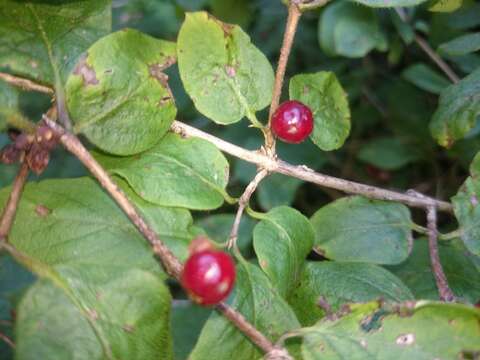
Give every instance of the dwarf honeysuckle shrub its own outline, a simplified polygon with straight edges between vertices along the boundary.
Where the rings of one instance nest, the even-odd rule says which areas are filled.
[[[330,0],[167,0],[163,1],[53,0],[0,0],[0,203],[3,209],[0,219],[0,359],[8,359],[280,359],[478,359],[480,355],[480,135],[480,15],[480,3],[454,0]],[[199,239],[209,244],[198,249]]]

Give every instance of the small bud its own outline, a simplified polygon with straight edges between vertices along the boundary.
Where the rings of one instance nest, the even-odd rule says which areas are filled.
[[[37,143],[34,143],[31,148],[26,157],[26,160],[30,168],[35,174],[39,175],[45,170],[48,165],[50,157],[49,151]]]
[[[52,130],[46,125],[39,125],[36,130],[36,134],[35,137],[36,141],[44,147],[49,150],[51,150],[56,146],[57,142],[57,140]]]
[[[12,164],[17,162],[20,160],[21,154],[22,152],[16,148],[13,144],[8,144],[1,150],[0,151],[0,162],[4,163],[5,164]]]
[[[26,133],[21,133],[16,137],[14,141],[15,147],[19,150],[29,150],[33,142],[34,138],[32,135],[24,134]]]

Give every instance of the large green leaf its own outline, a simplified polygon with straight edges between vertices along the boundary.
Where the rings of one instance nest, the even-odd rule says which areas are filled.
[[[272,68],[266,57],[252,44],[247,34],[239,27],[220,22],[205,12],[186,13],[186,18],[178,37],[178,54],[179,70],[185,89],[192,99],[198,111],[215,122],[222,124],[229,124],[239,121],[245,116],[252,118],[254,112],[262,109],[270,103],[272,94],[274,77]]]
[[[402,77],[421,89],[436,94],[440,94],[443,90],[445,88],[451,84],[446,78],[435,71],[428,66],[422,63],[418,63],[410,66],[402,72]]]
[[[101,39],[88,49],[87,54],[80,58],[66,85],[67,101],[70,115],[74,123],[74,130],[84,135],[93,143],[104,151],[119,155],[130,155],[149,149],[167,132],[176,114],[176,107],[167,82],[168,77],[163,71],[175,62],[175,44],[150,37],[135,30],[122,30]]]
[[[6,129],[9,122],[9,117],[18,113],[19,109],[18,108],[18,91],[14,88],[6,83],[0,80],[0,133]]]
[[[349,313],[338,320],[330,320],[326,319],[309,328],[304,329],[302,352],[305,360],[322,359],[350,359],[354,360],[367,359],[398,359],[402,360],[413,359],[417,360],[440,359],[474,358],[480,350],[480,330],[478,324],[480,320],[480,311],[468,306],[453,304],[421,302],[414,306],[398,307],[379,307],[378,303],[370,303],[363,305],[352,305]]]
[[[315,144],[323,150],[327,151],[337,149],[343,145],[350,131],[350,111],[346,94],[333,72],[319,72],[314,74],[303,74],[294,76],[290,81],[289,91],[291,99],[299,100],[309,106],[313,112],[314,120],[314,128],[310,137]]]
[[[237,264],[237,278],[234,291],[229,303],[270,340],[275,341],[286,332],[300,326],[293,311],[275,290],[264,273],[257,266],[243,262]],[[215,360],[233,359],[238,360],[248,360],[257,359],[262,356],[262,352],[228,320],[217,313],[213,313],[203,328],[198,341],[189,359],[194,360],[202,360],[206,359]]]
[[[187,300],[175,300],[172,305],[172,315],[171,319],[172,333],[174,345],[174,355],[176,360],[183,360],[187,359],[197,340],[200,333],[212,310],[209,308],[199,306]]]
[[[470,303],[476,303],[480,298],[480,272],[476,267],[472,258],[466,255],[465,249],[459,241],[446,243],[440,242],[438,246],[442,266],[448,281],[449,285],[456,297]],[[438,290],[432,271],[427,239],[417,239],[414,243],[413,252],[406,261],[399,265],[389,267],[389,270],[399,277],[412,291],[417,299],[424,299],[439,300]]]
[[[23,359],[80,359],[91,360],[100,359],[168,359],[172,359],[172,348],[170,332],[170,295],[162,280],[151,273],[135,269],[126,270],[119,267],[99,266],[87,267],[83,266],[69,267],[56,267],[56,278],[51,282],[47,279],[40,281],[28,291],[19,306],[16,325],[17,357]]]
[[[448,42],[444,43],[439,46],[439,52],[452,56],[460,56],[468,54],[480,50],[480,32],[475,33],[470,33],[463,35]]]
[[[434,114],[430,124],[430,129],[433,136],[441,146],[450,147],[455,141],[464,137],[475,125],[477,121],[477,117],[480,113],[480,68],[479,68],[456,84],[450,86],[443,90],[440,97],[439,106]]]
[[[405,7],[414,6],[422,3],[427,1],[429,0],[349,0],[355,2],[371,7],[386,8],[401,7]]]
[[[73,67],[79,56],[83,52],[94,42],[111,31],[111,17],[110,0],[89,0],[64,2],[60,1],[40,1],[28,0],[24,1],[8,0],[0,0],[0,66],[5,66],[13,72],[40,82],[52,85],[63,81]]]
[[[373,49],[386,50],[387,46],[386,38],[380,28],[378,19],[374,10],[363,6],[359,6],[349,1],[339,1],[331,4],[323,11],[319,20],[318,32],[318,36],[321,48],[329,55],[333,56],[337,55],[354,58],[363,57]]]
[[[340,199],[325,206],[316,212],[311,219],[316,234],[314,249],[319,253],[329,258],[341,261],[367,262],[381,264],[397,264],[406,259],[410,251],[412,238],[411,231],[411,221],[409,209],[401,204],[367,199],[359,196],[353,196]]]
[[[21,201],[19,205],[14,225],[9,236],[10,243],[23,253],[49,265],[81,264],[85,266],[122,264],[125,268],[138,267],[155,270],[158,266],[152,255],[150,247],[124,214],[94,180],[87,178],[78,179],[50,180],[27,184]],[[162,240],[181,258],[186,258],[188,244],[193,236],[190,232],[191,216],[187,210],[171,208],[164,208],[145,202],[124,186],[129,198],[133,201]],[[0,205],[5,203],[9,193],[9,187],[0,191]]]
[[[108,359],[121,358],[142,359],[171,358],[172,354],[169,326],[169,310],[170,296],[163,282],[164,276],[147,243],[123,213],[94,180],[87,178],[61,180],[51,180],[27,184],[19,205],[14,225],[9,236],[10,243],[15,249],[10,251],[18,261],[45,280],[28,293],[20,306],[17,327],[17,350],[20,358],[70,358],[69,354],[76,354],[78,346],[86,348],[78,351],[78,359]],[[127,194],[153,228],[178,256],[186,258],[188,243],[193,236],[190,228],[192,220],[188,211],[180,209],[162,208],[146,202],[135,195],[125,184],[120,182]],[[4,203],[9,193],[9,188],[0,191],[0,203]],[[58,306],[52,304],[53,298]]]
[[[479,204],[480,200],[480,153],[476,155],[476,156],[471,165],[470,170],[471,176],[468,177],[457,193],[452,199],[455,215],[460,225],[462,232],[461,237],[469,251],[478,256],[480,255],[480,208]]]
[[[268,276],[272,283],[283,297],[288,298],[300,280],[301,274],[306,257],[312,248],[314,239],[314,231],[310,223],[306,217],[296,210],[285,206],[281,206],[269,211],[262,220],[256,226],[253,233],[254,241],[254,248],[258,258],[260,266]]]
[[[324,315],[324,311],[319,306],[318,301],[321,296],[330,305],[333,311],[338,311],[343,304],[354,302],[365,302],[381,298],[390,301],[399,302],[413,299],[411,292],[397,277],[379,266],[373,264],[340,262],[323,261],[321,262],[307,262],[298,286],[289,300],[302,324],[306,326],[313,324]]]
[[[194,209],[213,209],[221,206],[226,196],[225,188],[228,182],[229,174],[229,164],[220,151],[213,145],[207,141],[196,138],[185,139],[175,134],[167,134],[155,147],[141,154],[130,157],[118,157],[96,154],[97,159],[111,172],[119,175],[129,183],[137,194],[148,201],[165,206],[176,206]]]

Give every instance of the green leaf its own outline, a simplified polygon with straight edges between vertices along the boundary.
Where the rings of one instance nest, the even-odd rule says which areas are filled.
[[[314,230],[306,217],[296,210],[285,206],[281,206],[269,211],[259,223],[255,227],[253,235],[254,239],[254,248],[261,267],[270,279],[273,285],[284,298],[288,298],[300,279],[301,274],[306,257],[312,248],[314,240]]]
[[[350,131],[350,111],[346,94],[333,72],[319,72],[314,74],[303,74],[294,76],[290,81],[289,91],[291,99],[299,100],[309,106],[313,112],[314,120],[314,128],[310,137],[315,144],[323,150],[328,151],[337,149],[341,147],[345,141]]]
[[[28,291],[19,306],[16,327],[17,346],[16,351],[17,357],[23,359],[112,359],[116,358],[143,359],[172,359],[172,348],[169,323],[171,298],[167,288],[158,277],[148,272],[135,269],[126,270],[113,266],[96,266],[90,267],[78,266],[57,268],[60,279],[64,284],[64,288],[47,280],[41,280]]]
[[[146,269],[154,269],[159,268],[157,263],[153,258],[150,247],[124,214],[96,182],[89,178],[48,180],[37,183],[27,183],[16,216],[16,220],[9,236],[10,243],[26,255],[51,266],[63,264],[82,264],[86,266],[101,265],[105,266],[120,264],[126,268],[136,267]],[[162,240],[181,258],[186,259],[188,244],[193,237],[190,233],[191,217],[187,210],[171,208],[163,208],[144,201],[123,185],[128,196],[143,214]],[[0,193],[0,204],[5,204],[10,188],[5,188]]]
[[[159,40],[134,30],[127,29],[109,35],[96,42],[79,61],[68,79],[66,90],[70,115],[74,123],[75,132],[82,133],[94,144],[104,151],[119,155],[129,155],[139,153],[152,147],[168,130],[176,115],[176,107],[167,82],[168,77],[163,71],[175,62],[175,43]]]
[[[480,331],[478,325],[480,318],[480,312],[471,307],[455,304],[420,302],[413,306],[396,308],[388,307],[380,308],[378,303],[370,303],[362,305],[351,306],[351,312],[339,319],[333,321],[326,319],[309,328],[304,329],[302,352],[305,360],[322,359],[411,359],[421,360],[438,359],[474,358],[480,349]]]
[[[429,11],[436,12],[448,12],[446,13],[452,12],[458,9],[462,6],[463,0],[434,0],[432,5],[429,7]]]
[[[57,1],[32,1],[0,0],[0,66],[5,66],[15,73],[25,77],[31,78],[39,82],[54,85],[63,82],[82,52],[98,39],[111,31],[111,0],[92,0],[63,2]]]
[[[6,130],[9,122],[8,118],[13,115],[17,114],[19,110],[18,107],[18,92],[15,88],[4,82],[0,80],[0,132]]]
[[[266,57],[252,44],[247,34],[243,32],[241,28],[220,22],[205,12],[186,13],[186,18],[178,36],[178,58],[180,75],[185,88],[199,112],[219,124],[228,124],[237,122],[246,116],[252,120],[255,112],[264,108],[270,103],[272,95],[274,76],[272,68]]]
[[[229,176],[229,164],[220,151],[213,145],[207,141],[196,138],[185,139],[175,134],[167,134],[155,147],[141,154],[131,157],[115,157],[97,153],[95,158],[111,172],[120,176],[125,179],[139,196],[148,201],[163,206],[174,206],[205,210],[217,208],[223,204],[224,199],[227,195],[225,190]]]
[[[480,3],[476,2],[470,2],[468,1],[457,11],[449,15],[446,21],[447,25],[452,28],[455,29],[463,30],[476,27],[476,26],[480,25],[480,18],[478,14],[480,10]]]
[[[464,137],[475,125],[477,121],[477,117],[480,113],[480,68],[479,68],[456,84],[450,86],[443,90],[440,97],[439,106],[434,114],[430,124],[430,129],[433,136],[441,146],[450,147],[455,141]]]
[[[468,54],[480,50],[480,31],[475,33],[469,33],[456,38],[448,42],[441,44],[438,49],[440,53],[445,54],[452,56],[460,56]]]
[[[402,77],[416,86],[423,90],[436,94],[440,94],[450,83],[446,78],[435,71],[428,66],[422,63],[418,63],[410,66],[402,72]]]
[[[411,222],[409,209],[402,204],[382,201],[372,200],[358,196],[352,196],[337,200],[323,207],[312,216],[311,221],[315,231],[315,250],[328,258],[343,261],[364,262],[382,264],[397,264],[406,259],[410,251],[412,237],[410,228]]]
[[[411,145],[407,145],[403,143],[396,137],[381,137],[370,141],[361,147],[357,155],[357,158],[369,164],[385,170],[397,170],[418,159],[418,155]]]
[[[480,256],[480,208],[479,204],[480,200],[480,153],[476,155],[476,156],[471,165],[470,170],[471,176],[466,179],[466,180],[452,200],[455,215],[460,225],[462,232],[461,238],[464,242],[467,249],[475,255]]]
[[[318,33],[318,37],[321,47],[326,54],[332,56],[338,55],[353,58],[363,57],[373,49],[377,49],[383,51],[388,47],[386,38],[380,27],[377,16],[373,9],[357,5],[351,2],[345,1],[331,3],[322,13],[319,20]]]
[[[299,285],[295,290],[289,300],[303,326],[313,325],[316,321],[325,315],[323,310],[318,306],[318,301],[321,296],[331,306],[333,311],[338,311],[345,303],[360,302],[365,302],[381,298],[388,301],[399,302],[413,299],[413,295],[400,279],[381,267],[373,264],[341,262],[324,261],[320,262],[307,262],[301,277]]]
[[[300,326],[292,310],[275,290],[264,273],[256,266],[242,261],[237,264],[237,279],[233,294],[230,298],[229,303],[270,340],[274,342],[286,332]],[[227,319],[218,313],[212,313],[201,333],[198,341],[189,359],[194,360],[201,360],[205,359],[216,360],[234,359],[239,360],[248,360],[261,358],[264,354]]]
[[[365,5],[369,7],[387,8],[400,7],[406,7],[418,5],[424,2],[429,1],[427,0],[349,0],[351,1],[359,3]]]
[[[210,238],[218,243],[225,244],[229,238],[232,226],[234,222],[235,216],[234,214],[215,214],[203,218],[195,223],[204,229]],[[237,243],[237,245],[243,253],[247,253],[250,249],[252,241],[252,232],[256,222],[247,216],[242,216],[239,228]]]
[[[180,360],[187,359],[196,342],[199,335],[204,325],[212,311],[210,308],[207,308],[196,305],[187,300],[175,300],[172,305],[172,316],[171,320],[175,359]]]
[[[473,260],[466,255],[465,249],[458,241],[452,242],[440,242],[438,245],[441,262],[444,271],[449,285],[456,297],[464,301],[474,304],[480,299],[480,273],[476,267]],[[424,299],[439,300],[438,290],[436,284],[432,271],[428,246],[428,241],[425,239],[418,239],[414,241],[414,245],[412,253],[406,261],[400,265],[387,267],[388,269],[401,279],[412,291],[417,299]]]

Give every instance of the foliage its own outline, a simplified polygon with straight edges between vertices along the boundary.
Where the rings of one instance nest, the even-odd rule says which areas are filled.
[[[303,174],[315,174],[326,186],[321,188],[303,178],[271,172],[258,185],[241,219],[234,253],[238,280],[227,302],[271,342],[284,345],[295,359],[390,359],[477,358],[480,351],[479,310],[472,306],[480,301],[480,16],[479,2],[452,0],[333,0],[327,3],[305,0],[299,6],[303,11],[290,55],[281,99],[299,100],[310,107],[314,116],[314,131],[302,145],[276,143],[277,164],[290,163]],[[263,141],[269,137],[267,110],[273,99],[275,74],[287,13],[288,0],[158,0],[111,1],[0,0],[0,149],[18,135],[13,129],[30,131],[45,112],[55,117],[51,99],[66,106],[72,129],[162,241],[182,263],[189,255],[189,244],[198,235],[208,235],[218,247],[224,247],[231,235],[240,196],[260,168],[224,153],[207,139],[169,131],[175,119],[250,151],[250,156],[272,156]],[[168,275],[135,225],[72,155],[59,146],[51,153],[49,169],[39,177],[29,175],[7,243],[0,237],[0,359],[259,359],[265,354],[227,318],[212,308],[203,309],[189,301],[176,280]],[[441,303],[432,263],[422,209],[392,200],[384,189],[411,189],[451,201],[452,211],[438,216],[439,261],[458,304]],[[0,165],[0,205],[7,204],[18,165]],[[55,97],[28,92],[6,80],[5,73],[53,88]],[[323,173],[337,177],[355,196],[343,196]],[[370,184],[361,192],[358,183]],[[376,192],[387,194],[379,201]]]

